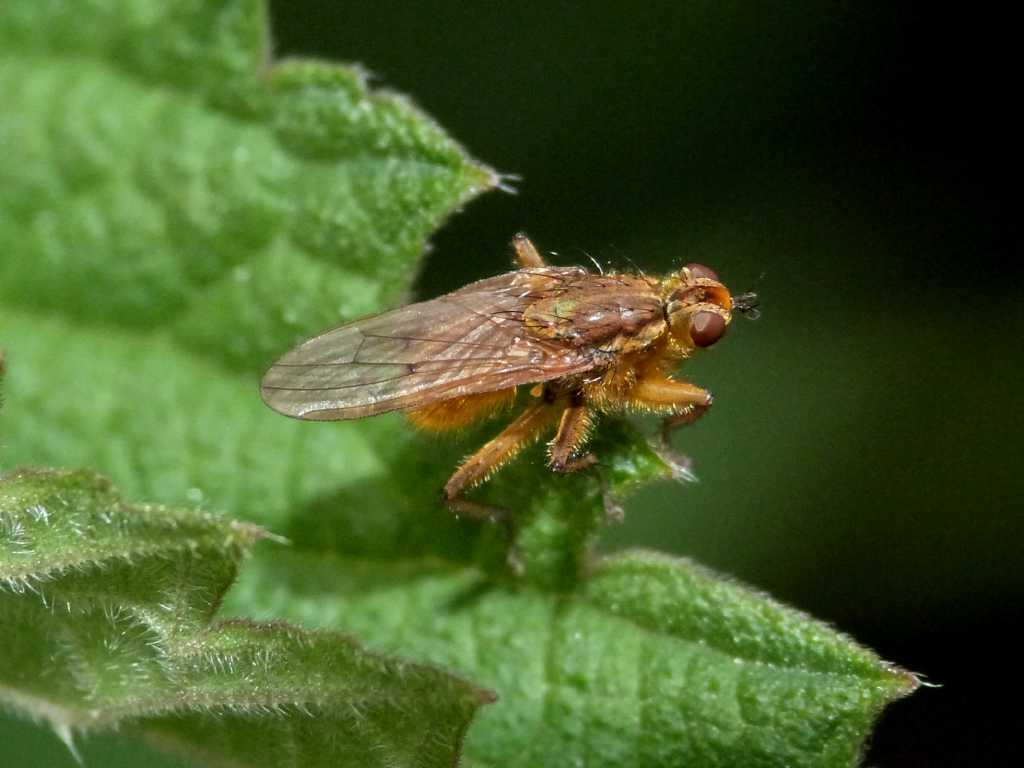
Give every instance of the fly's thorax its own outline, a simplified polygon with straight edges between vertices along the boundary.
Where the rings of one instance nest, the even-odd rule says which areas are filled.
[[[589,275],[587,279],[567,290],[534,302],[524,313],[524,325],[528,332],[536,337],[561,341],[572,347],[591,347],[607,352],[624,352],[647,347],[666,332],[664,305],[660,296],[648,282],[628,276],[606,275]]]
[[[661,288],[671,334],[676,341],[686,349],[710,346],[723,336],[731,318],[733,304],[730,293],[711,270],[701,265],[691,264],[663,280]]]

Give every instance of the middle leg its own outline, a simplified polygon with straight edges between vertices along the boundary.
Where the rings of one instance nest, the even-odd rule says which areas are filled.
[[[593,419],[591,410],[586,404],[581,394],[572,395],[568,406],[564,410],[555,436],[548,446],[549,462],[552,470],[558,472],[574,472],[593,465],[597,458],[591,453],[579,455],[588,440]]]

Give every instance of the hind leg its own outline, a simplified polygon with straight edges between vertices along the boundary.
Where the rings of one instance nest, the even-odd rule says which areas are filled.
[[[464,461],[446,483],[442,492],[443,501],[455,512],[475,517],[491,517],[501,511],[487,505],[465,499],[462,495],[480,484],[538,438],[558,419],[560,412],[559,407],[544,401],[531,404],[501,432]]]

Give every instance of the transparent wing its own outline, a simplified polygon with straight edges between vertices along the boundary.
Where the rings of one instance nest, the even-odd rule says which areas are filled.
[[[523,311],[535,301],[565,292],[589,274],[581,268],[546,267],[520,270],[477,282],[434,300],[411,305],[344,325],[304,342],[276,362],[264,376],[261,389],[263,400],[276,411],[298,418],[322,420],[354,419],[390,411],[413,409],[455,397],[493,391],[587,371],[596,366],[596,354],[585,348],[572,349],[558,342],[530,337],[523,325]]]

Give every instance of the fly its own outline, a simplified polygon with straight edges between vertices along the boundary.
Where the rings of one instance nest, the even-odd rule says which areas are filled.
[[[401,410],[416,427],[437,431],[457,429],[513,404],[519,386],[530,386],[531,402],[496,436],[467,458],[446,482],[442,493],[445,503],[456,512],[482,515],[491,509],[464,497],[534,441],[553,431],[548,447],[548,464],[554,472],[573,472],[592,465],[597,459],[585,449],[597,417],[604,413],[638,412],[662,415],[664,434],[705,414],[713,402],[710,392],[671,375],[678,362],[722,339],[734,313],[755,314],[758,297],[748,293],[734,298],[711,269],[692,263],[664,277],[615,272],[593,273],[581,267],[549,267],[529,239],[522,233],[513,239],[518,270],[472,283],[449,294],[342,325],[300,344],[275,363],[264,376],[260,393],[268,406],[285,415],[305,420],[348,420]]]

